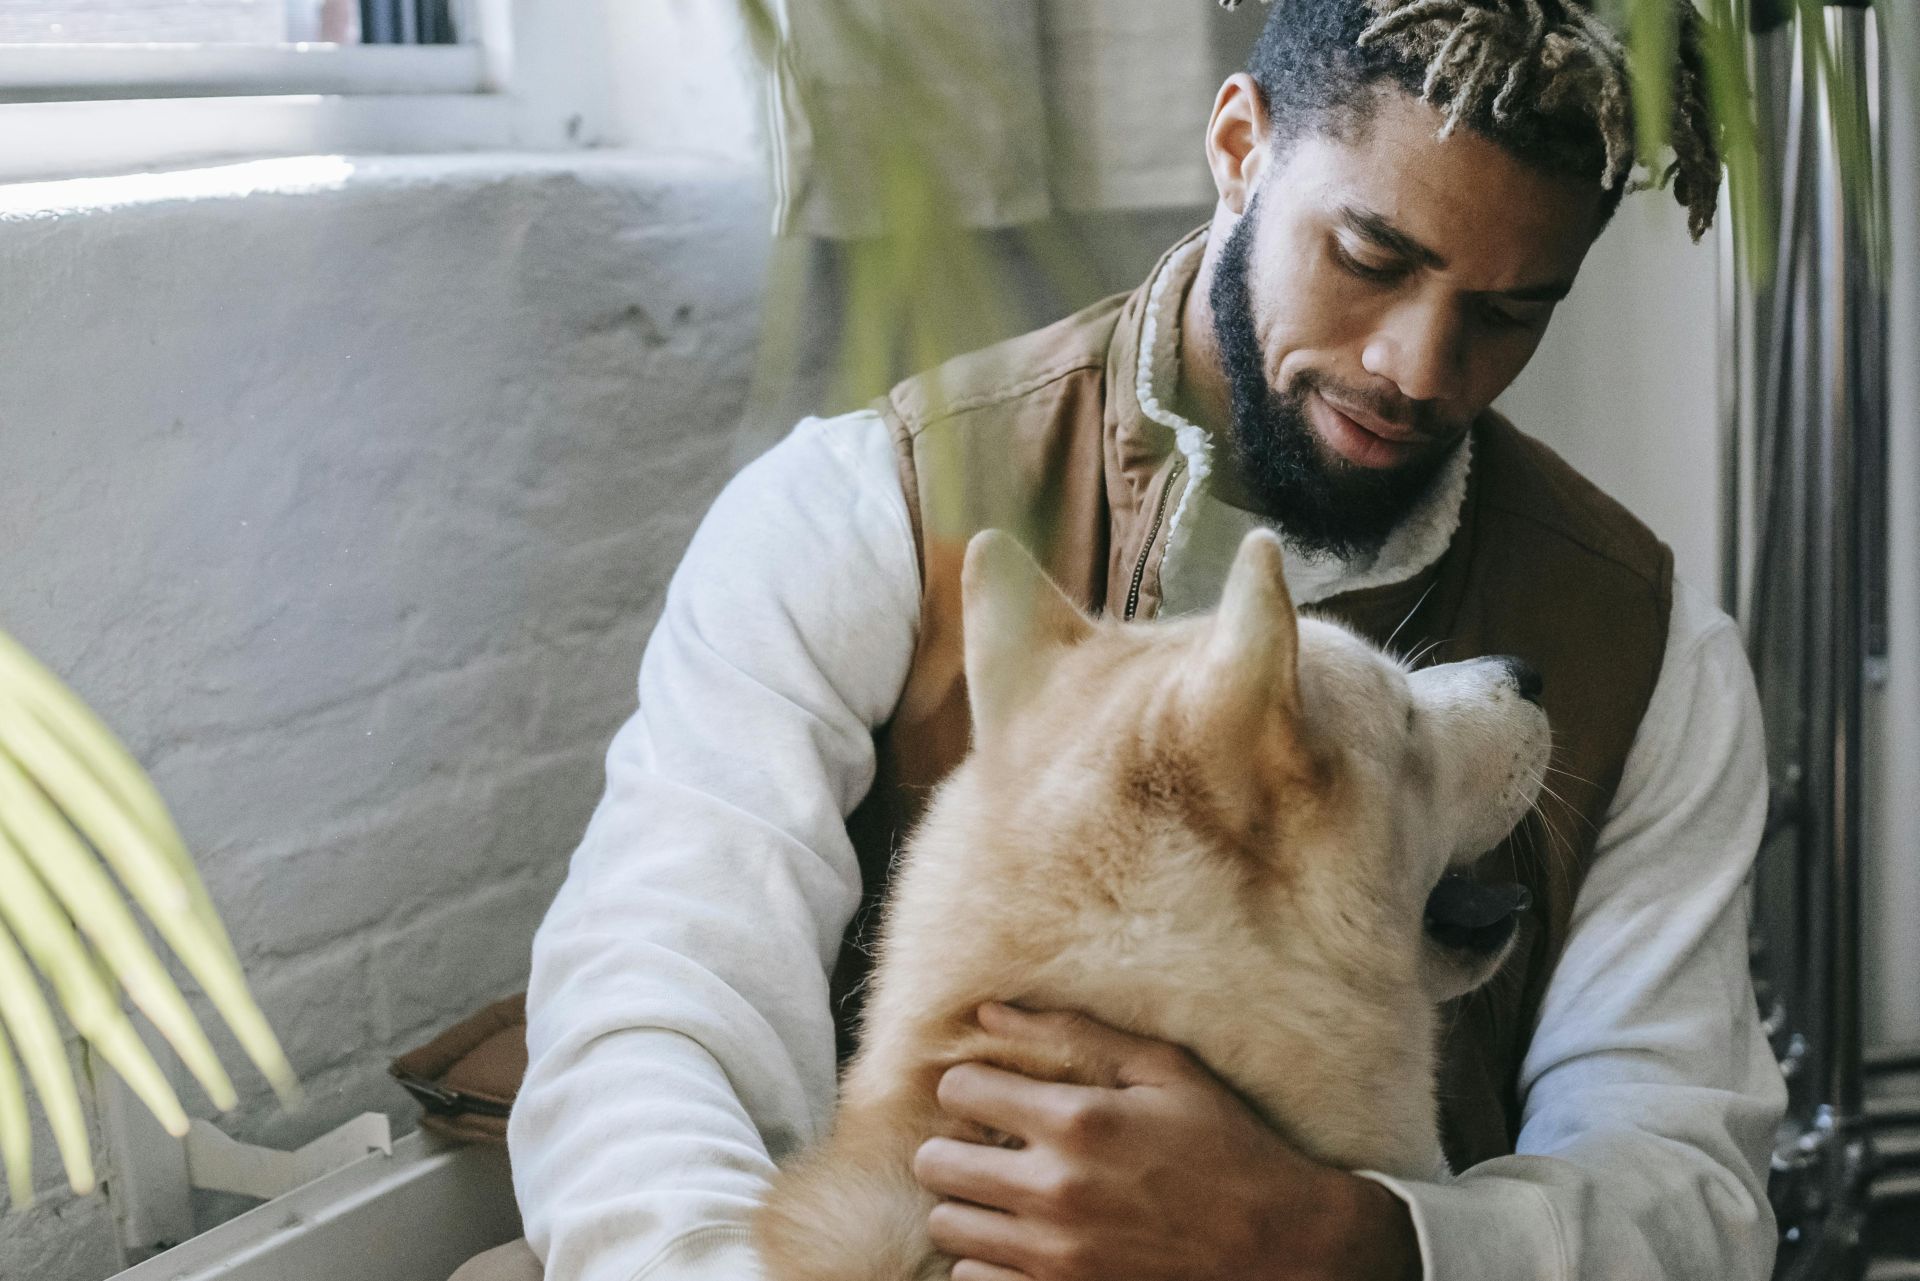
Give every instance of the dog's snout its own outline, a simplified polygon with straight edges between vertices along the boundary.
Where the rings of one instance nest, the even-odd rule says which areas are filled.
[[[1523,659],[1512,656],[1504,656],[1503,660],[1517,691],[1522,698],[1537,705],[1541,702],[1544,685],[1544,679],[1537,669]]]

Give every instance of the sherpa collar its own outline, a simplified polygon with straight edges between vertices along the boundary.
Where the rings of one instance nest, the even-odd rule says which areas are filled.
[[[1187,481],[1168,519],[1166,549],[1160,570],[1164,616],[1208,608],[1216,602],[1240,540],[1256,526],[1280,527],[1273,521],[1222,502],[1211,491],[1214,436],[1170,408],[1177,387],[1180,323],[1185,298],[1197,274],[1207,239],[1201,234],[1180,243],[1161,263],[1150,283],[1142,322],[1135,390],[1142,415],[1168,430],[1187,463]],[[1347,560],[1330,554],[1310,554],[1285,543],[1287,581],[1296,602],[1304,605],[1347,593],[1406,581],[1434,564],[1445,552],[1458,526],[1471,463],[1471,433],[1467,434],[1447,460],[1435,484],[1375,552]]]

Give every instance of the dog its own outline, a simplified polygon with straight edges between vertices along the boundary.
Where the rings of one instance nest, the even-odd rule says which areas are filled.
[[[1295,613],[1276,536],[1262,529],[1241,545],[1213,614],[1131,625],[1086,617],[1010,535],[988,530],[971,540],[963,567],[964,662],[975,735],[969,756],[939,788],[903,851],[881,927],[859,1049],[847,1069],[831,1135],[782,1170],[753,1221],[757,1245],[774,1281],[934,1281],[952,1268],[926,1235],[933,1199],[910,1175],[915,1150],[933,1135],[974,1138],[937,1108],[935,1087],[949,1065],[979,1058],[1045,1080],[1110,1085],[992,1037],[973,1017],[983,1001],[1076,1011],[1127,1031],[1184,1045],[1298,1148],[1322,1163],[1419,1179],[1447,1178],[1436,1109],[1437,1005],[1487,981],[1510,950],[1520,889],[1478,887],[1459,873],[1507,834],[1537,800],[1551,746],[1536,677],[1517,660],[1493,657],[1414,671],[1337,625]]]

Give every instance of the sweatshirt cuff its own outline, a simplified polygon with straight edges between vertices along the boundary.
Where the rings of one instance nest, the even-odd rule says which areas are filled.
[[[1471,1172],[1449,1183],[1415,1182],[1365,1170],[1354,1173],[1386,1188],[1407,1205],[1418,1242],[1424,1281],[1572,1281],[1556,1214],[1541,1188],[1522,1179],[1490,1173],[1476,1176]]]
[[[698,1228],[677,1238],[631,1275],[630,1281],[722,1281],[760,1281],[765,1275],[757,1252],[752,1243],[750,1229],[742,1225],[726,1224]]]

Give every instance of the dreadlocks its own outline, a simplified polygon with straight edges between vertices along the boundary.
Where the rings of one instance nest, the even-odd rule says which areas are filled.
[[[1463,124],[1550,172],[1598,174],[1604,194],[1602,213],[1609,216],[1627,187],[1634,160],[1632,103],[1625,57],[1616,36],[1579,0],[1286,0],[1284,10],[1271,14],[1248,65],[1279,128],[1296,127],[1307,120],[1336,127],[1368,113],[1367,87],[1387,79],[1443,110],[1442,138]],[[1719,182],[1719,148],[1706,106],[1697,17],[1689,0],[1673,0],[1679,54],[1673,77],[1673,161],[1663,175],[1688,213],[1690,233],[1698,240],[1713,219]],[[1219,0],[1229,10],[1242,0]]]

